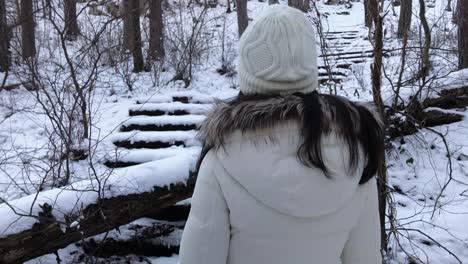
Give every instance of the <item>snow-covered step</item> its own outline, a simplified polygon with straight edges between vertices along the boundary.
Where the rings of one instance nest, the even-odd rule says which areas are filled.
[[[329,32],[325,32],[325,34],[333,35],[333,34],[337,35],[336,34],[340,35],[341,34],[357,34],[361,31],[327,31]]]
[[[157,149],[168,148],[172,146],[181,146],[185,147],[200,146],[200,142],[196,138],[196,133],[195,129],[190,131],[155,131],[147,132],[141,131],[123,132],[117,133],[112,136],[111,140],[115,146],[119,147],[132,149],[136,148]]]
[[[123,122],[120,131],[125,132],[136,130],[145,131],[177,131],[182,130],[184,131],[197,129],[198,125],[205,119],[205,115],[192,115],[170,116],[165,115],[163,116],[138,116],[132,117]]]
[[[323,70],[327,71],[326,70],[331,68],[332,69],[337,69],[350,70],[352,66],[352,64],[350,63],[346,63],[340,62],[342,63],[337,63],[331,64],[330,62],[328,66],[324,65],[318,65],[319,71]]]
[[[197,153],[201,151],[201,147],[199,146],[188,147],[176,146],[171,146],[173,147],[158,149],[149,149],[145,148],[139,149],[131,149],[119,148],[107,154],[104,158],[104,163],[107,167],[112,168],[119,168],[131,166],[162,159],[177,155],[183,154],[188,152],[192,152]]]
[[[332,70],[330,73],[325,70],[319,70],[319,71],[318,75],[321,76],[330,76],[328,75],[335,76],[347,76],[349,73],[349,71],[344,72],[340,71],[336,71]]]
[[[178,102],[183,103],[204,104],[208,104],[215,103],[218,99],[212,96],[204,94],[193,92],[187,91],[182,92],[175,92],[163,95],[158,95],[147,98],[141,98],[137,100],[137,104],[156,103],[163,103]]]
[[[212,108],[214,104],[199,104],[176,102],[172,102],[170,103],[150,103],[135,105],[129,108],[129,116],[145,115],[150,116],[175,115],[188,115],[193,114],[197,115],[204,114]]]
[[[338,35],[336,36],[327,36],[324,38],[328,41],[337,40],[352,40],[361,38],[361,36],[355,35]]]
[[[338,83],[342,83],[344,81],[345,77],[343,76],[331,76],[331,78],[330,78],[327,76],[319,76],[318,81],[319,79],[319,83],[323,85],[330,81],[333,82]]]
[[[348,63],[352,65],[356,64],[363,63],[367,62],[368,59],[372,57],[360,57],[352,58],[354,57],[350,57],[348,58],[329,58],[328,60],[328,64],[331,65],[346,63]],[[322,64],[324,64],[323,61]]]

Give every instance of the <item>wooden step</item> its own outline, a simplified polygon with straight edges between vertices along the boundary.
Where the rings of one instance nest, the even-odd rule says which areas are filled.
[[[165,103],[178,102],[188,104],[188,103],[197,104],[210,104],[215,103],[218,99],[212,96],[195,92],[191,92],[187,91],[188,92],[175,92],[167,94],[162,95],[158,95],[152,96],[148,98],[141,98],[136,101],[137,104],[158,103]]]
[[[132,166],[144,163],[158,160],[171,157],[178,155],[190,153],[197,155],[200,151],[201,146],[184,147],[180,147],[170,146],[172,147],[158,149],[140,148],[136,149],[132,148],[126,149],[128,148],[118,148],[111,152],[106,155],[103,163],[107,166],[111,168],[119,168]],[[111,140],[123,142],[124,141],[129,141],[129,145],[132,147],[131,142],[131,138],[125,135],[120,138],[112,138]],[[151,133],[149,132],[139,132],[142,133]],[[135,138],[141,141],[141,138]],[[128,135],[129,132],[124,132]],[[193,134],[188,136],[194,136]],[[197,144],[199,142],[193,142]],[[146,143],[143,139],[142,141]]]
[[[197,129],[199,124],[205,119],[205,115],[190,115],[170,116],[165,115],[161,116],[138,116],[132,117],[125,121],[123,123],[119,131],[126,132],[135,130],[144,131],[186,131],[193,130]]]
[[[196,131],[192,130],[193,131],[168,131],[146,132],[138,131],[117,133],[113,135],[112,140],[113,144],[118,147],[126,148],[131,149],[136,148],[157,149],[168,148],[172,146],[182,146],[184,147],[197,146],[201,144],[196,139]]]
[[[175,115],[189,115],[193,114],[197,115],[204,114],[210,110],[213,106],[213,104],[198,104],[175,102],[169,103],[149,103],[137,105],[130,107],[129,111],[129,115],[132,116],[144,115],[149,116]]]

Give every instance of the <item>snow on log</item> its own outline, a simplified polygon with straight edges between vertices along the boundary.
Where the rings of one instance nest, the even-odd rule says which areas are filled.
[[[195,177],[192,172],[200,152],[198,148],[186,153],[147,163],[122,169],[117,169],[105,178],[78,182],[66,187],[58,189],[53,189],[4,203],[0,205],[0,215],[2,219],[0,223],[0,263],[18,263],[53,252],[79,240],[111,230],[150,214],[154,214],[191,196],[195,182]]]

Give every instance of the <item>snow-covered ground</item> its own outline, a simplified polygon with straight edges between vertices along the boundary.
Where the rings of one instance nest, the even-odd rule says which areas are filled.
[[[24,213],[37,213],[39,202],[54,202],[54,215],[60,220],[64,217],[63,212],[72,212],[81,206],[95,201],[97,193],[80,191],[96,185],[101,176],[109,182],[105,197],[141,192],[187,179],[189,170],[193,167],[200,150],[199,144],[194,138],[195,131],[165,132],[119,132],[122,125],[163,123],[167,121],[181,125],[201,122],[204,113],[215,98],[230,98],[238,93],[236,76],[220,75],[217,71],[221,65],[221,44],[223,25],[225,25],[225,55],[235,63],[237,42],[236,12],[225,14],[225,6],[208,10],[205,34],[210,48],[202,54],[189,87],[185,88],[183,82],[170,82],[172,71],[162,73],[156,86],[153,73],[141,73],[135,76],[132,92],[128,92],[124,81],[118,73],[111,68],[107,69],[100,75],[99,86],[93,93],[92,101],[93,123],[90,141],[95,153],[91,159],[72,162],[71,186],[54,189],[43,184],[43,177],[52,162],[50,155],[50,124],[32,92],[21,89],[0,93],[0,198]],[[421,131],[415,135],[392,141],[387,156],[389,186],[393,189],[392,204],[396,210],[390,214],[395,220],[396,225],[391,227],[389,263],[415,263],[406,255],[415,255],[426,263],[468,263],[468,167],[468,119],[459,122]],[[321,21],[325,32],[355,31],[354,35],[361,37],[346,46],[346,51],[372,50],[367,31],[363,24],[363,3],[355,2],[351,8],[325,5],[319,1],[319,9],[322,14]],[[435,96],[436,90],[468,86],[468,71],[450,73],[455,67],[456,60],[453,53],[435,50],[431,54],[434,66],[433,72],[437,77],[423,96]],[[343,82],[336,87],[339,94],[358,101],[372,101],[372,95],[369,69],[373,59],[369,58],[346,71],[341,68],[334,69],[344,73]],[[427,13],[435,39],[433,44],[446,49],[453,49],[453,41],[437,41],[444,37],[450,40],[457,32],[450,20],[451,13],[443,13],[447,1],[437,0],[434,8],[429,8]],[[6,204],[0,204],[0,237],[26,229],[36,221],[32,218],[16,216]],[[129,138],[134,141],[184,141],[187,148],[177,147],[161,150],[138,149],[129,151],[116,148],[113,142]],[[392,103],[392,83],[396,82],[400,60],[396,51],[384,60],[385,71],[383,97],[388,106]],[[152,104],[166,103],[166,111],[189,110],[192,117],[137,117],[129,117],[128,110],[152,110]],[[397,19],[387,2],[385,50],[393,50],[401,46],[395,36]],[[128,256],[133,263],[175,264],[178,258],[174,256],[164,258]],[[76,263],[78,254],[82,249],[73,244],[58,252],[63,263]],[[130,225],[147,224],[153,220],[141,219],[109,234],[117,239],[125,239],[132,236]],[[110,169],[102,164],[109,157],[142,164],[126,168]],[[249,1],[249,17],[254,19],[266,3]],[[193,96],[191,104],[171,103],[174,96],[187,94],[187,89]],[[26,263],[56,263],[56,256],[52,253]],[[417,60],[415,53],[410,53],[405,78],[411,74]],[[406,100],[418,87],[407,86],[402,88],[402,98]],[[167,16],[168,28],[178,22],[175,10]],[[48,29],[47,23],[38,23],[39,36],[45,36]],[[79,25],[87,29],[96,21],[89,17]],[[419,24],[416,10],[419,6],[414,2],[413,23],[415,27]],[[114,258],[111,263],[124,263],[126,258]],[[451,111],[467,116],[467,111],[461,109]],[[96,171],[89,171],[89,160],[95,165]],[[8,81],[14,83],[18,81],[13,75]],[[328,92],[328,87],[322,86],[322,92]],[[36,197],[39,187],[42,192]],[[395,7],[396,16],[400,10]],[[186,18],[189,10],[184,10]],[[311,19],[316,16],[310,12]]]

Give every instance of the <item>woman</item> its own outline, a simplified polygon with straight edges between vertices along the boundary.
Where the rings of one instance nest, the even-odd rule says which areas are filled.
[[[312,26],[302,12],[282,5],[272,5],[245,30],[240,41],[239,63],[240,95],[231,102],[220,104],[202,125],[200,134],[205,144],[189,217],[183,235],[180,253],[181,264],[364,264],[381,264],[377,190],[374,176],[379,165],[378,158],[383,152],[383,135],[381,125],[367,108],[336,96],[320,95],[315,91],[318,85],[315,38]]]

